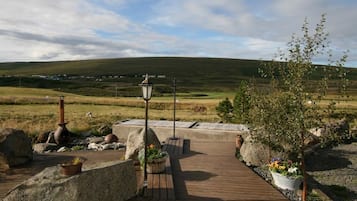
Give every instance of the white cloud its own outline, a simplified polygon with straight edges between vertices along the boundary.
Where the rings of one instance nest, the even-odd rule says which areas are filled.
[[[272,56],[276,51],[270,52],[275,49],[277,44],[284,48],[286,43],[290,40],[292,33],[301,33],[301,27],[306,17],[311,25],[312,32],[315,24],[319,22],[322,13],[326,13],[327,17],[326,30],[330,33],[330,37],[332,48],[336,50],[350,50],[349,57],[357,66],[357,53],[355,50],[357,38],[357,21],[352,19],[357,19],[357,12],[355,12],[357,6],[357,2],[349,1],[317,0],[312,1],[308,0],[301,0],[245,1],[228,0],[220,1],[208,0],[203,2],[196,0],[183,0],[179,1],[165,1],[156,9],[159,17],[150,21],[168,25],[172,27],[177,27],[188,30],[204,30],[231,37],[238,37],[248,38],[257,41],[266,41],[267,46],[261,47],[260,52],[255,52],[257,57],[265,55],[269,52]],[[246,46],[246,50],[252,47]],[[335,54],[339,55],[340,51]],[[249,39],[246,43],[248,45]]]
[[[357,38],[357,12],[355,12],[357,5],[354,1],[342,0],[338,1],[328,0],[283,0],[261,1],[239,0],[169,0],[147,0],[143,1],[135,0],[130,1],[126,0],[63,0],[59,1],[37,0],[11,1],[0,0],[2,7],[0,14],[0,61],[33,60],[59,60],[130,56],[200,56],[246,58],[252,59],[271,58],[279,47],[284,48],[292,33],[298,33],[305,17],[314,25],[318,22],[322,13],[327,13],[327,29],[330,33],[333,49],[338,50],[350,49],[349,58],[353,60],[357,67],[357,53],[355,49]],[[138,6],[143,6],[138,11]],[[135,4],[136,8],[130,8]]]
[[[29,0],[25,1],[0,1],[4,9],[0,14],[0,33],[3,37],[0,38],[1,44],[6,44],[7,50],[2,46],[1,52],[18,52],[13,55],[9,53],[0,55],[1,61],[18,60],[61,60],[81,58],[93,58],[115,56],[122,56],[121,52],[133,45],[127,44],[128,36],[134,32],[145,32],[145,30],[141,31],[141,27],[134,24],[125,18],[111,11],[106,10],[84,1],[73,1],[69,0],[57,1],[35,0]],[[118,38],[114,41],[99,37],[96,31],[102,31],[114,34]],[[109,53],[108,55],[101,53],[103,52]]]

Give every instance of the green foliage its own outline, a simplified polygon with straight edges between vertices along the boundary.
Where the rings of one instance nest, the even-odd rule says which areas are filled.
[[[216,108],[217,114],[224,122],[232,122],[233,118],[233,106],[231,102],[228,98],[227,98],[222,101],[221,100]]]
[[[74,151],[84,150],[86,148],[84,146],[80,145],[76,145],[72,147],[71,150]]]
[[[306,19],[302,27],[303,36],[293,35],[291,40],[287,45],[287,51],[279,51],[278,57],[282,62],[273,61],[272,63],[263,62],[263,66],[260,70],[261,76],[270,79],[270,88],[266,91],[255,89],[251,92],[252,100],[250,114],[251,122],[256,128],[263,129],[265,134],[255,136],[256,139],[274,148],[283,148],[283,151],[291,153],[298,153],[300,149],[305,147],[302,143],[308,129],[322,124],[322,117],[320,112],[319,102],[327,93],[330,79],[337,78],[341,81],[340,84],[342,92],[346,88],[347,84],[346,79],[346,70],[342,66],[348,56],[344,55],[338,61],[332,62],[332,55],[328,47],[329,42],[327,39],[328,35],[325,31],[326,17],[322,15],[320,23],[316,25],[314,31],[311,35],[307,21]],[[323,67],[320,84],[312,89],[309,82],[318,68],[312,63],[313,59],[322,55],[327,55],[329,58],[329,64]],[[328,108],[330,114],[334,108],[333,103]]]
[[[250,96],[248,90],[248,84],[246,81],[242,81],[240,85],[239,89],[233,101],[233,110],[234,122],[243,123],[248,123],[248,121],[249,117],[248,117],[250,106]]]
[[[262,77],[270,79],[269,95],[253,89],[254,102],[252,104],[253,109],[250,110],[253,125],[257,128],[264,131],[253,137],[259,141],[266,144],[274,149],[278,148],[292,156],[299,156],[302,166],[302,171],[304,175],[304,185],[302,193],[302,199],[306,201],[306,192],[307,186],[304,154],[305,148],[305,140],[310,128],[323,124],[321,115],[319,112],[319,107],[317,103],[327,94],[329,86],[329,79],[337,78],[341,84],[339,84],[340,92],[345,90],[348,83],[346,70],[342,67],[347,58],[346,53],[338,60],[332,63],[332,55],[330,50],[328,50],[328,35],[325,31],[326,17],[322,15],[321,20],[316,26],[312,35],[310,32],[309,25],[306,19],[302,27],[302,36],[293,35],[289,43],[288,42],[286,51],[279,51],[277,57],[281,62],[263,63],[264,65],[260,72]],[[320,83],[316,88],[310,87],[313,76],[318,68],[312,63],[315,58],[326,55],[330,58],[328,65],[323,67],[323,70]],[[331,103],[328,108],[330,114],[334,109],[334,103]]]
[[[147,161],[149,163],[154,163],[155,161],[155,159],[159,159],[166,158],[168,155],[169,154],[165,151],[163,151],[159,148],[157,148],[152,144],[148,146],[146,151]],[[144,165],[145,161],[144,152],[145,154],[145,149],[141,149],[138,154],[138,158],[142,166]]]
[[[220,102],[216,108],[217,114],[224,122],[245,123],[247,123],[249,119],[248,117],[250,106],[250,95],[248,92],[248,85],[246,81],[242,81],[240,85],[239,89],[235,96],[233,100],[233,105],[231,102],[228,98],[225,99]]]
[[[293,154],[295,152],[299,152],[299,146],[282,146],[284,145],[291,144],[300,145],[299,128],[299,121],[295,121],[300,117],[301,114],[293,98],[293,94],[286,92],[280,92],[278,93],[273,93],[264,95],[262,94],[252,94],[252,108],[250,112],[250,116],[252,124],[258,128],[263,129],[265,134],[255,135],[255,138],[259,141],[270,146],[272,148],[277,151],[281,151]],[[287,150],[284,148],[288,148]]]

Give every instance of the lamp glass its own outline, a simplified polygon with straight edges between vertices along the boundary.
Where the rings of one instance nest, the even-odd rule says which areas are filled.
[[[149,100],[151,99],[152,91],[152,84],[142,84],[143,99],[145,100]]]

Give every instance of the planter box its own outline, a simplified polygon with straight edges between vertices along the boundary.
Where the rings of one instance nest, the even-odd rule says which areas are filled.
[[[155,159],[151,162],[148,162],[147,165],[147,169],[146,167],[147,173],[161,173],[165,171],[166,165],[166,161],[168,157],[167,156],[163,157],[165,158]]]
[[[282,189],[295,190],[293,191],[297,190],[302,182],[302,178],[294,179],[296,178],[290,178],[288,177],[275,172],[270,171],[272,175],[274,183],[276,186]]]

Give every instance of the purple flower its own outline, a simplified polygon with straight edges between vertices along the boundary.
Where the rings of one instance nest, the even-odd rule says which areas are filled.
[[[271,162],[275,162],[276,161],[280,162],[281,160],[281,158],[275,157],[277,158],[272,158]]]

